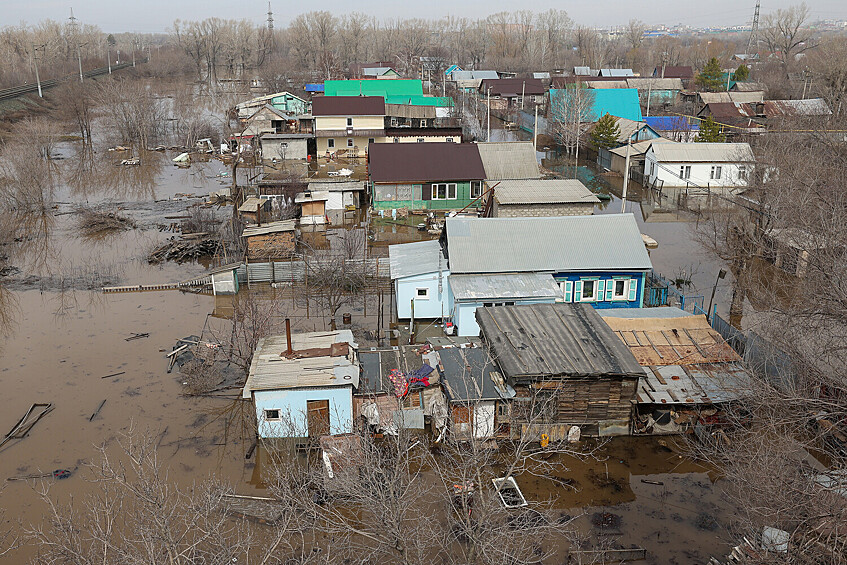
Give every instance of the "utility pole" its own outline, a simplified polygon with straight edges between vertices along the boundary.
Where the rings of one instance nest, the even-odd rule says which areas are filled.
[[[46,46],[46,44],[39,46],[33,46],[34,56],[35,71],[37,83],[38,93],[39,97],[43,97],[38,68],[38,50],[41,49],[43,50]]]
[[[487,91],[487,141],[489,142],[491,141],[490,137],[491,129],[491,119],[490,96],[490,85]]]
[[[753,19],[751,29],[751,33],[748,42],[746,52],[748,56],[748,60],[750,60],[752,56],[751,48],[755,40],[758,52],[758,30],[759,24],[760,4],[760,0],[757,0]]]
[[[84,45],[77,42],[77,52],[78,58],[79,72],[80,82],[83,82],[83,77],[84,77],[82,65],[81,60],[81,47]]]
[[[625,163],[623,179],[622,192],[622,204],[621,213],[625,213],[627,193],[629,172],[630,156],[631,139],[631,135],[627,141],[626,151],[625,156]]]
[[[665,71],[669,56],[670,55],[666,52],[662,52],[662,63],[661,78],[665,79]]]
[[[534,129],[533,147],[537,152],[537,142],[538,130],[537,132],[538,124],[538,104],[536,104],[535,107],[535,114]]]
[[[525,81],[523,81],[522,84],[521,106],[521,110],[525,109],[524,108],[525,88]]]
[[[111,64],[110,57],[110,46],[107,45],[107,58],[108,74],[112,74]]]
[[[646,109],[646,117],[650,117],[650,108],[652,89],[652,79],[650,79],[648,83],[648,93]],[[664,65],[663,68],[662,74],[664,74]]]

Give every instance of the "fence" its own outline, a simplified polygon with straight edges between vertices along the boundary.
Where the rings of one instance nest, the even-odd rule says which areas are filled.
[[[645,294],[645,306],[649,307],[666,306],[676,306],[683,310],[690,311],[694,314],[703,314],[709,317],[709,315],[704,309],[704,295],[691,295],[687,296],[682,294],[674,283],[654,271],[647,272],[647,288]]]
[[[304,282],[306,275],[306,263],[300,259],[294,261],[264,262],[243,264],[236,269],[239,282],[265,282],[269,283]],[[390,279],[389,262],[388,258],[373,258],[361,260],[347,260],[346,263],[352,265],[361,265],[366,272],[374,273],[377,278],[384,279]]]

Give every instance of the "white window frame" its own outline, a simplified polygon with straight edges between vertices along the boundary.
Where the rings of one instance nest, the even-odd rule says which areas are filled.
[[[263,414],[264,420],[269,422],[272,421],[281,421],[281,409],[264,409]],[[271,417],[268,413],[273,413],[277,413],[275,417]]]
[[[347,117],[346,120],[347,127],[353,127],[353,118],[351,117]]]
[[[457,200],[457,183],[434,183],[432,186],[431,200]],[[438,196],[438,187],[442,187],[442,185],[445,189],[445,197],[443,198]],[[450,195],[452,187],[452,198]]]
[[[478,198],[483,194],[482,185],[482,181],[470,181],[470,198],[473,199]]]
[[[454,138],[450,137],[448,137],[444,140],[447,142],[452,143],[454,142]]]
[[[599,283],[598,279],[590,278],[586,279],[580,279],[581,283],[582,283],[581,288],[580,302],[598,302],[598,295],[597,297]],[[592,287],[592,298],[585,298],[585,292],[586,284],[590,284]]]
[[[335,139],[331,138],[328,138],[327,141],[327,148],[330,149],[334,149],[335,147]]]
[[[347,148],[353,148],[354,146],[354,142],[353,138],[347,138]]]
[[[415,292],[415,300],[429,300],[430,296],[429,291],[431,290],[427,287],[416,287]],[[420,294],[420,291],[424,291],[423,295]]]
[[[417,138],[416,141],[418,143],[423,143],[425,142],[425,138]]]
[[[748,172],[747,167],[746,165],[739,165],[738,168],[738,178],[741,180],[747,180],[748,176]]]
[[[679,175],[681,179],[686,180],[690,179],[691,173],[691,166],[689,165],[680,165],[680,175]]]
[[[613,288],[611,297],[611,301],[619,301],[628,302],[630,282],[629,278],[624,279],[620,278],[616,278],[608,282],[612,282]],[[623,292],[618,296],[617,289],[617,284],[620,282],[624,283]]]
[[[426,119],[420,119],[419,123],[419,127],[421,128],[425,128],[426,126]]]
[[[398,118],[394,117],[393,116],[390,120],[390,123],[391,127],[397,127],[398,125]]]
[[[712,165],[710,171],[710,180],[720,180],[722,176],[722,166],[718,165]]]

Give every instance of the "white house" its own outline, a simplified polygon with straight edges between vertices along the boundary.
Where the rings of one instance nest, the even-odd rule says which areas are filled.
[[[260,339],[255,350],[246,382],[242,392],[242,399],[254,401],[259,438],[317,438],[323,435],[353,432],[352,396],[354,388],[358,387],[360,370],[356,351],[357,345],[350,330],[340,330],[333,332],[319,332],[290,335],[290,346],[286,336],[272,336]]]
[[[452,297],[448,282],[449,270],[439,241],[433,240],[389,246],[390,275],[394,283],[397,303],[397,314],[399,319],[435,319],[449,316]]]
[[[663,143],[652,143],[645,153],[645,174],[650,185],[659,180],[666,187],[685,187],[695,189],[729,188],[746,186],[748,177],[752,172],[755,161],[752,151],[748,143]]]

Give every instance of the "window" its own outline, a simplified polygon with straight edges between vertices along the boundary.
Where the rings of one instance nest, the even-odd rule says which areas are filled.
[[[596,300],[596,292],[597,280],[582,280],[582,294],[581,301],[586,302],[592,302]]]
[[[265,421],[280,421],[280,409],[264,409],[264,417]]]
[[[457,197],[457,183],[441,183],[432,185],[432,200],[455,200]]]
[[[691,166],[687,166],[684,165],[680,166],[680,170],[679,177],[682,179],[688,179],[690,178],[691,170]]]
[[[628,299],[629,289],[629,279],[616,279],[611,281],[613,290],[612,296],[612,300],[617,301],[625,301]]]
[[[399,137],[394,137],[393,139],[393,143],[399,143]]]
[[[390,121],[391,128],[392,127],[397,127],[398,125],[398,120],[396,117],[392,117]]]
[[[747,172],[747,167],[741,164],[738,168],[738,178],[741,180],[746,180],[747,178],[748,170]]]
[[[353,125],[353,119],[350,117],[349,116],[346,120],[347,127],[352,127]]]
[[[335,148],[335,140],[331,138],[327,139],[327,147],[328,149],[332,149]]]
[[[368,144],[372,144],[375,143],[375,139],[373,138],[369,138],[368,140]]]
[[[480,197],[482,194],[482,181],[471,181],[470,186],[470,196],[472,199]]]
[[[720,166],[713,165],[712,167],[711,165],[710,175],[710,179],[721,179],[722,173],[722,167]]]
[[[454,138],[450,137],[446,138],[445,141],[449,143],[453,143],[454,142]]]
[[[419,127],[424,128],[427,126],[426,119],[421,119],[419,123]]]
[[[416,294],[415,299],[425,300],[429,299],[429,288],[416,288]]]
[[[417,138],[417,143],[423,143],[425,142],[425,138]]]
[[[354,141],[352,138],[348,138],[347,141],[347,147],[349,148],[353,148],[354,146]]]

